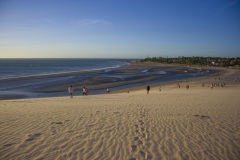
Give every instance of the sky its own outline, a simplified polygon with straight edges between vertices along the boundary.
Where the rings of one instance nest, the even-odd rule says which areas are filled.
[[[0,58],[136,58],[140,59],[148,57],[168,57],[191,56],[233,57],[240,57],[240,0],[0,0]]]

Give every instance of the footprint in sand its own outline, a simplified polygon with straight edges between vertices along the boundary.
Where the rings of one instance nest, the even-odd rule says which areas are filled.
[[[28,142],[31,141],[32,141],[36,139],[41,136],[42,133],[37,133],[32,135],[30,135],[32,134],[28,135],[28,139],[24,140]]]
[[[132,152],[135,152],[137,150],[137,146],[136,145],[132,145],[131,148],[132,148]]]
[[[138,145],[143,145],[143,143],[140,139],[138,142]]]
[[[152,156],[148,154],[141,150],[142,151],[139,151],[140,154],[143,158],[147,160],[151,160],[152,158]]]
[[[52,136],[53,135],[57,133],[57,130],[54,128],[56,127],[51,127]]]
[[[63,124],[63,122],[55,122],[55,124]]]
[[[144,145],[149,148],[151,145],[152,144],[148,142]]]
[[[210,117],[209,116],[201,115],[195,115],[193,116],[198,117],[202,119],[210,119]]]
[[[146,159],[149,160],[153,159],[152,158],[152,156],[151,155],[147,155]]]
[[[134,141],[138,141],[139,139],[139,137],[134,137]]]
[[[72,133],[76,131],[73,130],[68,130],[70,131],[66,131],[66,133]]]
[[[141,120],[139,120],[140,125],[143,126],[144,124],[145,123]]]
[[[96,111],[96,115],[97,114],[101,113],[101,111]]]
[[[145,133],[142,133],[142,138],[147,138]]]
[[[145,152],[141,150],[140,152],[139,150],[140,155],[145,158],[146,154]]]
[[[135,130],[136,133],[140,133],[139,132],[138,128],[137,130]]]
[[[63,122],[53,122],[51,123],[52,125],[54,124],[61,125],[59,124],[63,125]]]
[[[92,128],[94,125],[95,124],[90,124],[86,125],[86,127]]]

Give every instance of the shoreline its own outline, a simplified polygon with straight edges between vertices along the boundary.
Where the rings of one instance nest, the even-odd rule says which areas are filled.
[[[135,79],[131,79],[131,78],[127,81],[120,82],[106,83],[103,80],[103,84],[99,85],[97,81],[101,81],[100,77],[91,79],[95,79],[85,83],[89,83],[88,88],[90,88],[90,95],[102,94],[105,93],[105,88],[109,87],[112,93],[117,93],[128,92],[145,88],[146,84],[157,78],[153,76],[148,77]],[[5,92],[5,94],[0,95],[0,100],[31,98],[54,97],[68,96],[67,92],[62,93],[62,90],[66,90],[69,84],[64,84],[54,88],[48,87],[47,90],[43,87],[37,90],[40,90],[36,93],[26,92],[22,92],[24,95],[18,94],[22,91],[16,94],[9,92]],[[134,73],[137,73],[136,68],[138,69],[141,68],[141,70],[148,68],[161,67],[162,70],[166,69],[171,70],[177,69],[178,72],[186,70],[192,71],[193,69],[200,68],[200,66],[188,66],[182,65],[176,64],[178,65],[158,64],[152,64],[141,62],[131,62],[131,65],[125,65],[119,68],[120,69],[112,72],[117,75],[124,71],[126,75]],[[166,85],[176,83],[181,83],[187,80],[196,79],[206,79],[203,77],[208,77],[216,74],[212,72],[212,74],[204,76],[197,76],[193,78],[184,78],[167,80],[168,78],[170,75],[167,75],[168,77],[164,78],[166,75],[157,75],[160,82],[155,82],[155,84],[149,84],[154,87],[161,85]],[[85,86],[83,82],[81,83],[71,83],[76,86],[77,92],[73,93],[76,95],[81,95],[81,86]],[[204,67],[205,70],[214,70],[218,69],[217,72],[222,72],[227,69],[223,68]],[[73,73],[79,75],[92,74],[96,74],[96,71],[89,71],[87,72],[81,72]],[[72,73],[63,74],[58,75],[62,77],[72,75]],[[114,78],[110,78],[106,79],[108,81],[114,81]],[[95,93],[91,92],[94,87]],[[104,73],[104,69],[99,72]],[[167,79],[164,81],[162,80]],[[96,82],[93,81],[96,80]],[[48,94],[48,96],[45,95]]]
[[[77,95],[70,99],[69,96],[7,100],[0,101],[0,136],[0,159],[44,159],[48,160],[67,159],[128,159],[132,160],[141,159],[238,159],[240,155],[240,106],[239,92],[240,88],[240,71],[236,70],[226,69],[216,74],[180,82],[181,88],[177,88],[177,82],[169,83],[161,86],[161,93],[158,86],[152,86],[149,94],[146,93],[145,86],[136,90],[131,90],[128,94],[126,91],[119,93],[84,96]],[[222,82],[221,79],[225,82],[227,86],[210,88],[207,84]],[[188,90],[184,87],[188,84],[191,86]],[[205,82],[205,87],[201,86],[202,82]],[[221,77],[220,81],[217,77]]]
[[[179,80],[175,80],[173,81],[160,83],[152,85],[152,88],[155,89],[159,89],[160,86],[162,90],[165,87],[169,87],[171,86],[175,88],[178,88],[177,84],[183,85],[183,87],[186,87],[186,85],[195,86],[201,86],[203,82],[204,84],[205,82],[205,86],[210,87],[212,83],[225,83],[228,85],[232,86],[239,85],[240,83],[240,70],[236,69],[232,69],[226,68],[218,67],[213,69],[218,69],[218,73],[215,73],[204,76],[191,78]],[[146,85],[144,86],[134,87],[130,89],[133,91],[145,90],[146,89]],[[121,93],[128,92],[128,89],[124,89],[114,92],[115,93]],[[207,69],[211,69],[211,67],[206,67]],[[219,80],[215,78],[220,78],[218,77],[222,78]],[[193,66],[196,67],[200,67],[198,66]]]

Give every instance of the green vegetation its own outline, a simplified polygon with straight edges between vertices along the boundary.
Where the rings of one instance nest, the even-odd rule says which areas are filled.
[[[211,66],[228,67],[234,67],[239,68],[240,64],[240,57],[234,58],[230,58],[212,57],[196,57],[192,56],[194,57],[183,57],[173,58],[155,57],[151,57],[153,58],[148,57],[140,61],[143,62],[152,62],[161,63],[174,64],[178,64],[195,65]]]

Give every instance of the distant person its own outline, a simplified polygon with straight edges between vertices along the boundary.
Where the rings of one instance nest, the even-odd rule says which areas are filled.
[[[89,90],[87,89],[89,88],[85,87],[85,95],[88,95]]]
[[[189,89],[189,85],[187,85],[186,87],[187,91]]]
[[[161,85],[159,88],[159,92],[161,92]]]
[[[147,94],[149,94],[150,88],[149,84],[146,89],[147,90]]]
[[[107,87],[106,93],[109,94],[110,93],[110,89],[108,88]]]
[[[179,83],[177,84],[178,88],[180,88],[180,84]]]
[[[69,86],[68,91],[70,95],[70,98],[74,98],[73,97],[74,88],[71,86],[73,85]]]
[[[213,89],[213,83],[211,86],[211,89]]]
[[[83,96],[86,95],[86,89],[87,88],[83,87],[83,92],[82,90]]]

